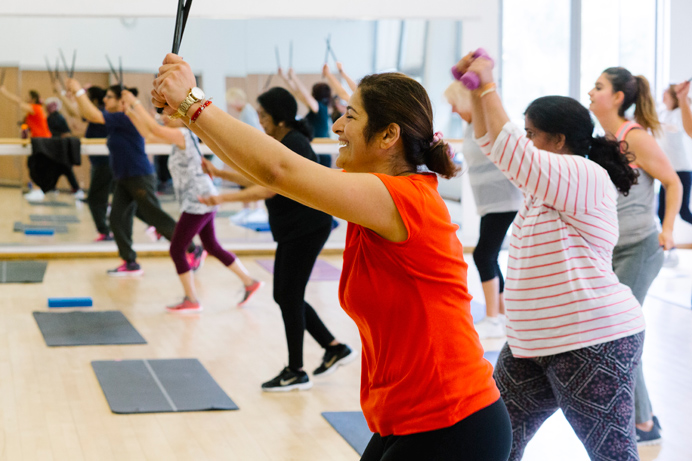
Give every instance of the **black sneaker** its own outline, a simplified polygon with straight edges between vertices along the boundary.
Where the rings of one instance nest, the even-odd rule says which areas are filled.
[[[335,372],[338,367],[349,364],[356,359],[357,354],[346,344],[339,344],[334,346],[328,346],[324,355],[323,360],[321,365],[313,371],[313,375],[318,376],[325,376]]]
[[[660,431],[658,432],[662,431],[662,429],[659,421],[657,417],[656,416],[652,416],[652,418],[654,425]]]
[[[636,437],[638,446],[642,446],[657,445],[662,443],[662,437],[659,428],[655,422],[651,430],[650,431],[646,431],[636,428]]]
[[[295,371],[286,366],[278,376],[271,380],[262,384],[262,391],[269,392],[285,392],[295,390],[306,390],[312,388],[312,383],[305,371]]]

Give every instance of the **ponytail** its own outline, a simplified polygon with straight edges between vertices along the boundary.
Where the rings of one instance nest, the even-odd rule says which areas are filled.
[[[648,80],[643,76],[634,76],[626,69],[622,67],[613,67],[603,70],[612,85],[614,93],[619,92],[623,92],[624,97],[623,102],[619,108],[618,113],[619,117],[625,117],[625,112],[635,103],[635,121],[639,124],[646,130],[650,130],[654,135],[658,135],[661,129],[661,125],[656,114],[654,101],[652,97]]]
[[[294,119],[294,120],[286,122],[287,126],[292,129],[297,131],[306,137],[310,141],[312,141],[314,137],[314,131],[312,126],[305,118],[298,120]]]
[[[460,170],[460,166],[454,163],[453,160],[454,152],[451,146],[443,140],[439,140],[430,146],[424,156],[425,165],[429,170],[434,172],[447,179],[454,177]]]
[[[639,173],[629,165],[634,161],[634,155],[626,150],[628,147],[625,141],[619,142],[615,140],[604,137],[593,137],[591,140],[588,158],[606,170],[611,180],[619,191],[625,196],[627,196],[632,185],[637,184]]]
[[[640,75],[634,77],[637,85],[637,94],[635,104],[635,114],[634,112],[635,121],[645,129],[650,131],[657,138],[661,131],[661,124],[658,119],[653,98],[651,94],[649,82],[644,76]]]

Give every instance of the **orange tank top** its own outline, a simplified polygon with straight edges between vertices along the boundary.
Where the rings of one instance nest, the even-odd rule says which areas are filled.
[[[46,116],[44,114],[42,106],[39,104],[32,104],[33,114],[29,112],[26,116],[26,123],[28,126],[32,137],[37,138],[47,138],[51,137],[51,133],[48,127]]]
[[[448,210],[437,190],[437,177],[433,174],[419,174],[395,177],[377,174],[387,188],[394,201],[408,232],[408,240],[397,243],[388,241],[369,229],[352,223],[348,224],[343,270],[339,288],[339,296],[342,307],[358,326],[362,343],[361,405],[370,429],[382,435],[403,435],[434,430],[448,427],[497,401],[500,395],[492,376],[492,365],[483,358],[483,350],[473,325],[467,281],[467,265],[463,258],[462,246],[456,234],[458,227],[452,224]]]

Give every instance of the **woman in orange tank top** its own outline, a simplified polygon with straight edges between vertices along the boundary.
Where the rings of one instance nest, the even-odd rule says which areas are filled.
[[[404,74],[390,73],[364,77],[350,99],[346,114],[336,121],[332,130],[339,136],[340,148],[336,164],[341,170],[328,168],[297,155],[271,138],[238,121],[212,104],[201,110],[201,100],[184,110],[183,119],[224,162],[251,180],[285,196],[349,222],[339,294],[342,307],[357,322],[362,343],[361,407],[371,430],[375,433],[364,453],[362,460],[451,460],[506,461],[510,452],[511,428],[506,407],[492,378],[492,365],[483,358],[483,350],[472,323],[463,251],[446,207],[437,190],[437,175],[449,178],[459,171],[441,134],[433,132],[432,107],[424,87]],[[197,83],[189,65],[176,55],[168,54],[154,83],[153,102],[168,114],[173,114]]]

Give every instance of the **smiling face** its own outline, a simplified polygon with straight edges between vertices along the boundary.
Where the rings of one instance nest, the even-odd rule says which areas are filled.
[[[373,142],[368,143],[364,135],[368,120],[367,115],[361,101],[360,91],[356,90],[351,97],[345,114],[335,122],[332,129],[339,137],[339,155],[336,160],[336,166],[350,172],[366,172],[373,171],[372,163],[376,156],[373,150]]]
[[[593,89],[588,93],[591,102],[589,108],[597,116],[611,112],[617,112],[622,102],[623,92],[613,92],[613,86],[606,74],[602,73],[597,80]]]

